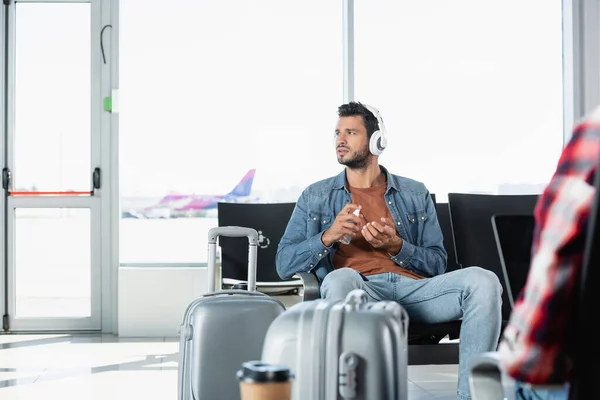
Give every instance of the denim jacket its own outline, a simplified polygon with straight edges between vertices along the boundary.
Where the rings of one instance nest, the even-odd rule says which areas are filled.
[[[282,279],[288,279],[298,272],[307,272],[314,271],[320,281],[330,272],[334,270],[332,262],[338,243],[326,247],[321,240],[322,233],[328,229],[345,204],[351,202],[351,195],[347,187],[345,170],[336,176],[319,181],[307,187],[300,196],[277,250],[276,261],[277,272]],[[446,269],[447,254],[443,245],[443,237],[432,198],[424,184],[411,179],[390,174],[385,167],[379,166],[387,176],[387,188],[384,196],[399,235],[404,240],[400,253],[390,256],[395,263],[424,277],[431,277],[444,273]]]

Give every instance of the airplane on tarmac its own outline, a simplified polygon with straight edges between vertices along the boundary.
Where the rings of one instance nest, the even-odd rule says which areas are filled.
[[[256,169],[250,169],[234,188],[229,192],[225,194],[187,194],[171,193],[166,195],[155,205],[145,208],[144,213],[147,218],[168,218],[182,216],[191,216],[196,215],[208,210],[216,209],[219,202],[236,202],[243,198],[250,196]]]

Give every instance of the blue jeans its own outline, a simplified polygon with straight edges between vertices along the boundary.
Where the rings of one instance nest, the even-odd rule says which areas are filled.
[[[534,389],[528,388],[525,384],[515,381],[515,400],[567,400],[569,396],[569,384],[565,384],[563,388],[550,390]]]
[[[404,307],[409,316],[410,322],[437,323],[462,319],[459,344],[458,400],[470,400],[468,377],[468,361],[471,356],[479,353],[496,350],[501,328],[501,301],[502,287],[498,278],[493,272],[477,267],[468,267],[433,277],[419,280],[393,273],[385,273],[368,276],[365,282],[358,272],[349,268],[342,268],[329,273],[323,280],[320,291],[323,298],[343,299],[352,289],[364,289],[373,301],[390,300],[396,301]]]

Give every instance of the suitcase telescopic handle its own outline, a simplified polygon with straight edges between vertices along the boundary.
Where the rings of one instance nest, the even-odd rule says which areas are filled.
[[[215,292],[216,262],[216,254],[217,240],[219,236],[232,237],[247,237],[249,246],[248,263],[248,291],[252,292],[256,291],[256,268],[257,260],[258,238],[258,232],[253,228],[233,226],[226,226],[222,227],[216,227],[209,230],[208,235],[208,293]]]
[[[245,290],[233,289],[229,289],[231,290],[224,290],[217,292],[208,293],[204,295],[203,294],[203,298],[211,297],[215,296],[228,295],[243,294],[247,296],[257,296],[262,297],[267,296],[263,293],[257,292],[249,292]]]

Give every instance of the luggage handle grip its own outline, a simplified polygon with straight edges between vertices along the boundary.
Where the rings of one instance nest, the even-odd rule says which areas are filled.
[[[348,293],[344,301],[345,305],[351,309],[358,309],[362,304],[366,304],[368,301],[368,297],[366,291],[359,289],[355,289]]]
[[[255,229],[246,227],[232,226],[223,226],[221,227],[215,227],[210,229],[208,233],[208,244],[216,244],[219,236],[232,237],[247,237],[250,245],[258,245],[258,233]]]
[[[256,292],[256,270],[258,243],[258,231],[252,228],[235,226],[222,226],[211,228],[208,233],[208,293],[215,292],[216,262],[216,254],[217,240],[219,236],[232,237],[247,237],[249,246],[248,263],[248,292]]]
[[[209,297],[222,295],[226,295],[241,294],[248,296],[248,295],[253,296],[266,296],[266,295],[260,292],[249,292],[245,290],[234,289],[230,289],[228,290],[220,290],[222,291],[208,293],[203,295],[204,298]]]

